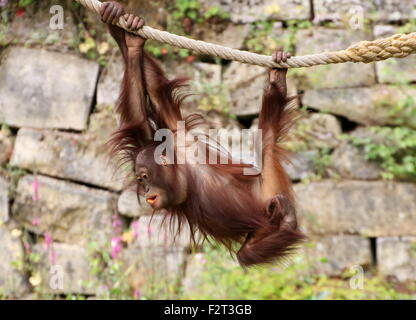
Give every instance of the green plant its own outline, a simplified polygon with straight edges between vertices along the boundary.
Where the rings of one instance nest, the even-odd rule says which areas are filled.
[[[5,7],[7,8],[2,8],[1,12],[0,13],[0,47],[8,45],[10,40],[8,38],[8,34],[10,26],[10,8]]]
[[[90,274],[94,280],[84,281],[82,286],[89,288],[96,288],[98,292],[98,298],[105,299],[132,299],[131,291],[125,279],[129,275],[129,270],[125,270],[122,262],[118,259],[112,259],[110,255],[110,248],[101,246],[91,240],[88,245],[88,258],[90,269]]]
[[[15,198],[18,182],[20,178],[29,173],[25,170],[21,168],[13,166],[9,164],[6,164],[4,169],[5,169],[6,174],[10,182],[9,187],[9,199],[13,200]]]
[[[207,20],[214,18],[214,17],[224,21],[224,20],[228,20],[230,18],[230,14],[221,8],[217,6],[214,6],[207,8],[203,15],[203,17]]]
[[[198,108],[205,111],[209,111],[214,110],[219,111],[223,113],[228,114],[230,110],[229,100],[227,98],[227,92],[224,85],[214,86],[208,82],[202,82],[202,87],[197,91],[201,92],[199,101]]]
[[[211,22],[215,19],[221,21],[229,19],[229,14],[221,9],[220,7],[214,6],[203,9],[197,0],[176,0],[169,5],[167,9],[168,14],[167,19],[167,24],[166,31],[183,36],[192,32],[192,30],[197,29],[208,21]],[[170,56],[174,59],[180,58],[187,59],[187,62],[192,62],[194,58],[189,50],[174,47],[167,49],[161,44],[148,41],[146,48],[152,55],[158,58],[165,56]]]
[[[285,51],[294,52],[296,41],[296,32],[300,29],[308,28],[312,25],[310,21],[289,20],[287,23],[287,28],[281,27],[280,32],[276,32],[279,28],[276,28],[275,22],[267,20],[260,20],[262,21],[257,21],[251,24],[249,34],[245,42],[245,47],[250,51],[265,54],[271,54],[273,50],[279,47],[283,47]]]
[[[307,150],[311,148],[312,135],[310,134],[311,128],[312,130],[310,123],[304,121],[298,120],[294,125],[289,132],[289,135],[287,141],[285,141],[284,145],[286,149],[292,152],[298,152]],[[299,109],[301,119],[308,116],[308,112],[304,106]]]
[[[101,246],[91,240],[88,247],[88,257],[91,279],[82,283],[83,287],[88,288],[93,288],[98,299],[140,299],[144,300],[153,299],[176,299],[179,291],[179,283],[168,274],[164,273],[158,265],[160,261],[155,255],[154,248],[143,248],[140,252],[140,261],[130,261],[127,263],[122,254],[118,257],[111,257],[107,246]],[[78,298],[69,295],[69,299]],[[128,234],[132,231],[128,231],[123,234]]]
[[[34,0],[19,0],[18,5],[21,7],[27,7],[34,3],[36,1]]]
[[[177,21],[181,21],[186,18],[190,19],[195,23],[201,23],[204,19],[208,20],[215,17],[221,20],[225,20],[229,19],[229,13],[225,11],[219,6],[212,6],[207,8],[202,12],[200,3],[196,0],[176,0],[172,5],[170,9],[172,17]]]
[[[329,167],[331,163],[331,149],[327,148],[318,148],[318,156],[313,158],[312,164],[313,162],[314,171],[316,172],[317,176],[321,178],[326,176],[327,174],[327,170]]]
[[[42,275],[40,271],[42,257],[40,252],[32,251],[33,247],[30,245],[31,241],[31,236],[27,230],[23,230],[22,240],[25,249],[24,254],[24,261],[13,261],[13,267],[20,272],[27,274],[28,281],[32,288],[33,292],[37,299],[52,299],[56,297],[49,292],[46,288],[44,283],[45,279],[42,279]],[[36,236],[37,240],[40,237]]]
[[[263,20],[265,21],[259,21],[254,23],[250,25],[250,29],[249,34],[245,42],[245,46],[249,51],[253,51],[259,53],[270,54],[272,50],[276,48],[278,44],[278,39],[272,36],[273,26],[272,21]]]
[[[291,20],[287,21],[288,38],[287,40],[288,44],[288,48],[292,51],[294,51],[296,46],[296,35],[299,30],[307,29],[312,27],[313,25],[311,21],[307,20]]]
[[[386,109],[382,111],[387,114],[387,116],[393,120],[393,124],[398,126],[403,125],[412,127],[416,127],[416,104],[415,100],[411,91],[413,87],[406,85],[398,85],[394,87],[395,91],[400,98],[397,102],[397,96],[391,92],[387,90],[383,92],[379,99],[374,104],[376,107]],[[397,74],[397,82],[404,83],[407,81]],[[391,101],[395,101],[394,105]]]
[[[371,127],[369,131],[373,134],[365,138],[355,137],[350,137],[351,142],[355,146],[363,149],[365,153],[365,159],[378,162],[383,170],[383,178],[387,179],[391,179],[395,178],[416,181],[416,130],[405,127]]]
[[[200,7],[198,0],[175,0],[172,9],[172,17],[177,20],[181,20],[185,18],[188,18],[196,22],[200,17],[199,13]]]
[[[235,261],[231,261],[226,250],[205,246],[203,259],[198,263],[203,265],[203,270],[193,279],[194,283],[193,288],[182,294],[181,299],[251,299],[256,300],[287,299],[291,300],[298,299],[316,300],[327,299],[415,299],[410,293],[398,293],[392,285],[380,278],[366,274],[363,289],[351,289],[349,282],[352,275],[347,273],[341,277],[333,278],[314,272],[313,266],[305,255],[299,253],[291,258],[292,263],[279,264],[243,270]]]
[[[411,19],[404,25],[399,28],[398,33],[407,33],[414,32],[414,31],[416,27],[416,19],[414,18],[412,19]]]
[[[146,50],[153,56],[157,58],[159,58],[163,55],[162,52],[163,45],[156,41],[147,41],[146,44]]]
[[[289,20],[288,19],[287,24],[289,30],[297,31],[303,29],[307,29],[313,26],[312,22],[308,20]]]
[[[390,106],[390,110],[389,115],[394,116],[395,116],[395,123],[396,125],[400,125],[409,124],[416,125],[416,111],[416,106],[415,108],[416,103],[414,97],[410,95],[406,95],[403,99],[398,102],[396,106]]]

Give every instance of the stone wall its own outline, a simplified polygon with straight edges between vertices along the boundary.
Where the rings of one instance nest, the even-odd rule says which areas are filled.
[[[122,64],[114,45],[105,54],[108,63],[102,65],[71,47],[77,27],[72,14],[65,10],[65,29],[61,31],[46,31],[49,18],[46,2],[34,9],[28,8],[24,16],[16,16],[0,31],[5,33],[6,42],[1,46],[0,81],[0,160],[0,296],[23,297],[30,293],[98,295],[97,288],[91,285],[99,275],[91,273],[91,243],[122,259],[130,273],[125,283],[133,289],[150,287],[155,279],[164,278],[169,285],[163,288],[168,294],[171,286],[184,282],[185,288],[190,287],[197,268],[186,268],[204,255],[190,256],[189,230],[184,230],[176,240],[167,224],[161,225],[164,215],[158,214],[151,219],[152,210],[143,202],[138,205],[135,193],[127,184],[123,170],[114,170],[116,165],[108,160],[105,143],[118,122],[112,110],[118,94]],[[361,137],[371,136],[370,126],[400,126],[416,128],[415,104],[416,56],[364,65],[351,63],[295,70],[289,78],[289,92],[300,95],[299,106],[309,111],[296,127],[288,146],[295,145],[292,164],[285,165],[294,183],[301,223],[311,241],[301,250],[316,272],[337,275],[353,266],[375,267],[382,276],[395,276],[399,281],[416,280],[416,185],[407,179],[383,181],[383,169],[378,162],[366,160],[365,152],[340,136],[344,134]],[[387,36],[402,31],[397,23],[404,24],[415,16],[416,1],[338,1],[310,0],[209,1],[201,1],[201,8],[217,5],[230,14],[219,32],[213,33],[209,25],[201,28],[194,36],[244,50],[256,21],[276,21],[271,32],[279,37],[293,31],[288,23],[294,19],[309,24],[291,34],[294,53],[300,55],[344,48],[357,41]],[[213,95],[223,96],[233,117],[224,116],[224,112],[198,110],[206,115],[214,127],[247,128],[256,126],[266,71],[260,67],[203,59],[162,59],[168,75],[189,75],[193,87],[202,92],[208,88]],[[369,24],[361,30],[353,30],[345,24],[351,5],[360,5]],[[144,15],[151,25],[156,25],[167,16],[166,12],[145,7]],[[95,26],[101,40],[106,37],[105,30],[96,17],[82,11],[85,23]],[[52,266],[60,266],[64,276],[63,286],[51,286]],[[191,98],[185,108],[185,114],[196,109],[202,100]],[[140,3],[130,1],[131,9],[142,8]],[[405,100],[406,108],[397,108]]]

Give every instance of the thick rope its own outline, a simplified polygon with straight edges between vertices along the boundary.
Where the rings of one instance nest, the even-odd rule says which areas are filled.
[[[348,62],[362,62],[366,63],[384,60],[390,58],[403,58],[413,53],[416,53],[416,32],[405,34],[397,34],[387,38],[370,41],[362,41],[352,46],[345,50],[300,56],[293,57],[286,62],[276,63],[268,56],[230,48],[184,37],[172,34],[146,26],[137,31],[128,30],[125,19],[121,17],[117,25],[130,32],[137,34],[146,39],[150,39],[154,40],[177,47],[191,50],[197,53],[217,57],[228,60],[233,60],[248,64],[256,65],[273,68],[292,68],[307,67]],[[83,6],[100,14],[101,2],[97,0],[75,0]]]

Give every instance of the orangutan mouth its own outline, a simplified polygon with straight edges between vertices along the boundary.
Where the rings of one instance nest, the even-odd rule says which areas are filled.
[[[156,195],[146,198],[146,202],[150,205],[151,205],[156,201],[157,197],[157,195]]]

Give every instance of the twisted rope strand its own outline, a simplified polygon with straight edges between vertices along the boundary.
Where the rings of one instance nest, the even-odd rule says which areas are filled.
[[[416,32],[405,34],[397,34],[387,38],[379,39],[372,41],[362,41],[344,50],[293,57],[286,62],[275,63],[270,56],[234,49],[198,40],[195,40],[145,26],[138,31],[132,31],[127,28],[127,24],[123,16],[121,17],[117,25],[125,30],[138,35],[146,39],[150,39],[154,40],[177,47],[191,50],[197,53],[217,57],[228,60],[238,61],[243,63],[273,68],[294,68],[307,67],[348,62],[360,62],[367,63],[384,60],[390,58],[403,58],[413,53],[416,53]],[[99,14],[102,3],[97,0],[74,0],[85,7]]]

